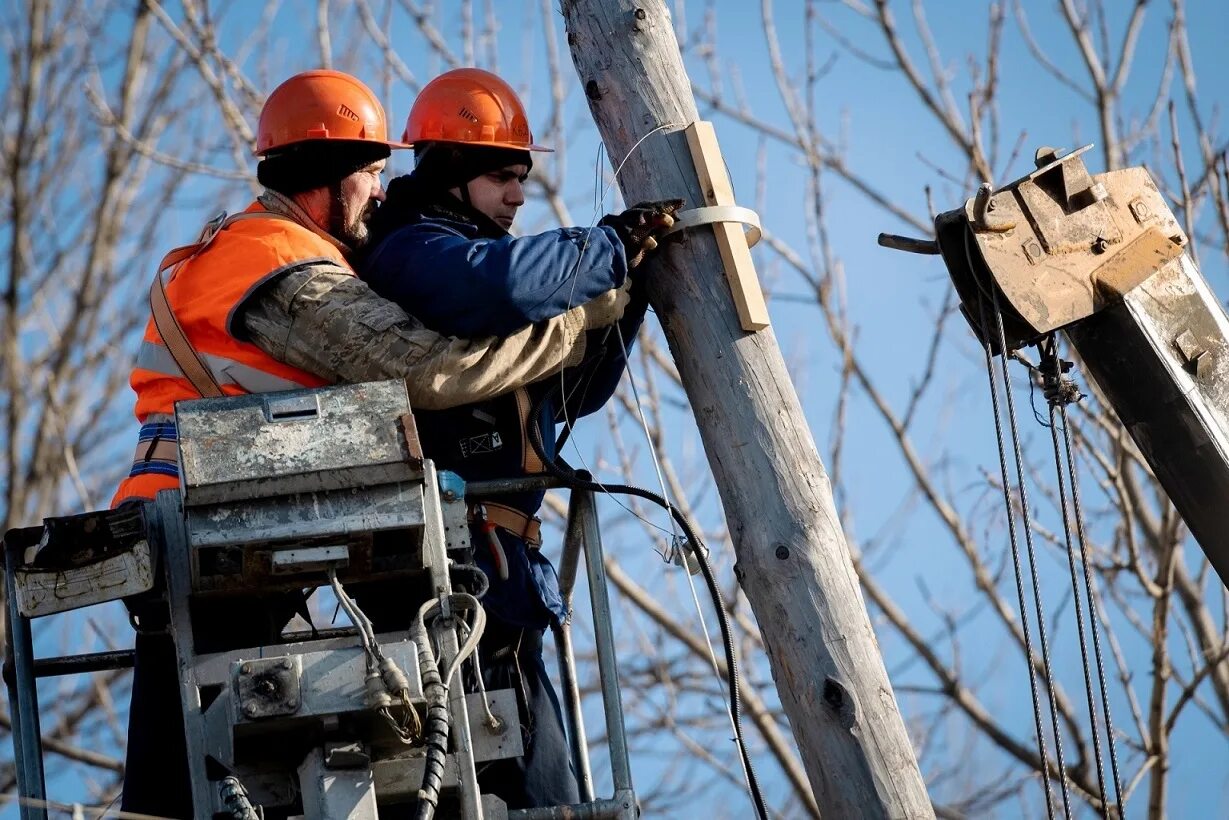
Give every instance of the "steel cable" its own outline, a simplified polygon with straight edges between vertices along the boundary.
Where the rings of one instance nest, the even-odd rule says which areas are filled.
[[[1007,418],[1011,435],[1016,471],[1022,523],[1032,585],[1037,624],[1055,745],[1055,753],[1065,817],[1071,818],[1070,796],[1064,759],[1052,669],[1043,606],[1041,599],[1035,549],[1033,542],[1031,519],[1025,482],[1022,452],[1007,361],[1005,330],[997,289],[992,289],[991,293],[997,332],[1000,348],[1000,360],[1007,411]]]
[[[1011,494],[997,383],[993,363],[993,353],[984,295],[979,295],[978,303],[986,364],[991,396],[1004,502],[1017,591],[1034,719],[1042,768],[1047,817],[1052,819],[1055,815],[1050,783],[1050,765],[1034,671],[1032,643],[1024,589],[1023,571]],[[1005,357],[1006,343],[997,296],[992,286],[990,290],[999,335],[1000,353],[1004,354],[1003,370],[1010,426],[1014,448],[1027,547],[1032,569],[1034,599],[1042,645],[1042,651],[1052,722],[1055,733],[1058,769],[1061,780],[1065,817],[1071,816],[1059,731],[1042,609],[1038,591],[1026,493],[1023,483],[1022,461]],[[964,238],[964,251],[970,271],[977,271],[969,247],[969,235],[966,231]]]
[[[1104,775],[1104,765],[1097,723],[1087,646],[1079,597],[1079,588],[1071,539],[1063,476],[1064,457],[1059,451],[1057,416],[1061,426],[1066,471],[1070,481],[1073,518],[1080,551],[1085,593],[1089,611],[1088,615],[1097,672],[1100,699],[1114,786],[1114,802],[1119,818],[1125,817],[1122,801],[1122,790],[1100,641],[1099,616],[1092,583],[1082,507],[1080,501],[1077,474],[1065,405],[1079,392],[1062,389],[1063,364],[1058,357],[1056,340],[1051,335],[1047,348],[1039,345],[1042,354],[1039,370],[1052,386],[1046,393],[1050,406],[1050,425],[1057,471],[1065,537],[1071,576],[1085,682],[1104,817],[1110,817],[1109,804]]]
[[[1052,400],[1049,407],[1050,429],[1055,461],[1059,499],[1067,558],[1070,571],[1080,653],[1091,726],[1093,745],[1103,816],[1109,817],[1104,776],[1104,768],[1088,655],[1087,643],[1073,547],[1063,466],[1060,452],[1057,422],[1058,408]]]

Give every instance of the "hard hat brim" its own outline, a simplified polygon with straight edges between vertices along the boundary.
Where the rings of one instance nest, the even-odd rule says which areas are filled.
[[[394,150],[412,148],[413,144],[396,141],[386,140],[360,139],[330,139],[309,138],[277,145],[262,150],[258,148],[251,153],[255,157],[262,158],[272,151],[280,151],[293,146],[311,142],[354,143],[367,144],[383,144]]]
[[[412,142],[398,144],[402,147],[415,147],[420,144],[433,143],[461,145],[466,147],[479,148],[495,148],[517,150],[533,152],[555,152],[554,148],[531,143],[527,144],[499,141],[484,142],[467,140],[439,139],[423,139]]]

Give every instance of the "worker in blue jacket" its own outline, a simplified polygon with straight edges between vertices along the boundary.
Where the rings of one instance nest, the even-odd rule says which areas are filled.
[[[643,261],[681,203],[649,203],[606,218],[595,228],[564,228],[517,238],[507,233],[524,199],[522,186],[532,165],[531,151],[551,150],[533,144],[522,104],[510,87],[496,75],[477,69],[457,69],[437,78],[423,88],[411,111],[403,141],[415,145],[415,172],[393,180],[371,227],[370,250],[357,266],[362,278],[379,294],[402,305],[434,331],[463,337],[502,336],[524,326],[553,317],[614,288],[624,288],[630,301],[616,330],[593,331],[585,350],[599,351],[553,377],[485,402],[444,411],[414,413],[426,456],[469,481],[545,472],[529,437],[536,436],[546,458],[556,458],[556,427],[601,408],[614,392],[648,304],[628,272]],[[477,563],[491,581],[483,600],[489,618],[479,651],[487,687],[518,691],[526,752],[523,758],[493,764],[479,775],[484,788],[503,798],[512,809],[579,802],[558,702],[540,655],[545,628],[567,617],[553,566],[541,553],[540,521],[536,517],[544,492],[508,494],[471,507],[471,534]]]

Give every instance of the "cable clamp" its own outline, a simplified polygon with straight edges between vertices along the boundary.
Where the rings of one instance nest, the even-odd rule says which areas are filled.
[[[762,235],[760,218],[757,212],[745,207],[734,205],[714,205],[678,211],[673,216],[675,221],[673,226],[661,235],[666,236],[687,229],[717,223],[741,223],[746,227],[745,234],[748,248],[754,247],[759,241]]]

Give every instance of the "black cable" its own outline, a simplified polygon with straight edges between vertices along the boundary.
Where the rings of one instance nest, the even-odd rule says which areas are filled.
[[[592,481],[589,472],[562,468],[557,460],[547,455],[542,442],[542,432],[537,420],[545,402],[560,391],[558,386],[552,386],[537,400],[529,416],[532,425],[528,438],[536,455],[550,473],[571,488],[605,493],[630,495],[653,502],[669,512],[684,533],[689,548],[699,564],[715,606],[721,632],[728,672],[729,700],[736,742],[746,772],[748,784],[758,817],[762,820],[768,820],[768,813],[743,736],[736,650],[723,598],[702,543],[685,515],[659,494],[636,486],[620,484],[605,484]]]
[[[229,775],[220,781],[219,788],[220,798],[227,813],[236,820],[263,820],[264,815],[262,809],[251,802],[247,791],[237,776]]]
[[[423,737],[425,750],[424,769],[422,785],[417,794],[416,820],[432,820],[436,810],[445,772],[450,724],[447,682],[441,678],[436,658],[425,625],[423,616],[421,612],[411,625],[410,634],[417,644],[423,694],[427,703]]]
[[[451,563],[448,569],[451,584],[456,588],[469,593],[480,599],[485,595],[489,588],[489,580],[486,574],[473,563]]]

